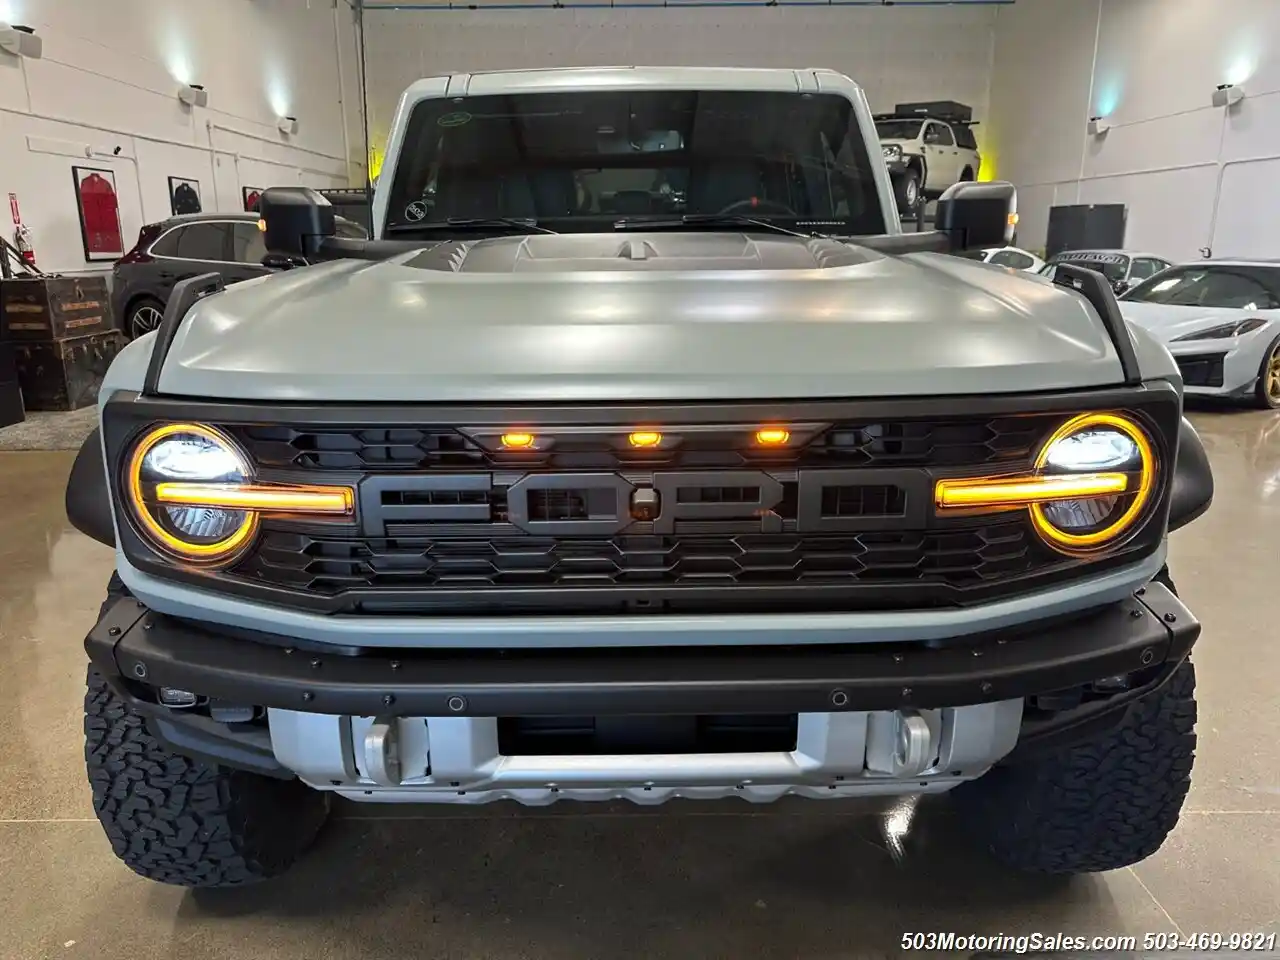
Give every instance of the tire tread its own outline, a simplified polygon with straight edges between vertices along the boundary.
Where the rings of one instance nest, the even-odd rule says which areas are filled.
[[[1110,870],[1133,864],[1155,853],[1176,825],[1189,788],[1196,743],[1195,673],[1191,661],[1185,661],[1159,691],[1133,704],[1122,723],[1097,740],[1073,746],[1048,757],[994,769],[985,776],[957,788],[952,796],[967,822],[998,862],[1026,872],[1069,874]]]
[[[89,667],[85,703],[85,755],[94,808],[116,855],[137,873],[149,879],[189,887],[219,887],[244,885],[277,875],[289,867],[315,839],[328,813],[328,796],[302,784],[211,765],[173,753],[147,731],[144,719],[116,694],[94,667]]]

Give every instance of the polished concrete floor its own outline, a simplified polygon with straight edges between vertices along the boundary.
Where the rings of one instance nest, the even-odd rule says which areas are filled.
[[[82,640],[101,599],[112,556],[68,527],[61,502],[71,454],[0,452],[0,958],[401,958],[831,958],[896,955],[903,932],[1137,934],[1164,931],[1280,930],[1280,641],[1272,616],[1280,606],[1280,581],[1274,554],[1280,541],[1280,414],[1207,410],[1195,415],[1215,465],[1218,498],[1208,516],[1173,537],[1172,567],[1182,593],[1206,627],[1196,652],[1201,698],[1198,756],[1191,795],[1178,830],[1156,856],[1134,868],[1065,882],[1004,876],[971,850],[945,802],[924,806],[901,838],[901,820],[873,808],[797,803],[756,810],[739,801],[711,806],[443,810],[344,806],[306,863],[281,881],[247,890],[192,893],[143,881],[115,861],[91,810],[81,749]]]

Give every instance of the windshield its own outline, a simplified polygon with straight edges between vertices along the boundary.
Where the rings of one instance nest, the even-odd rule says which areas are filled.
[[[558,231],[599,231],[622,219],[728,213],[842,234],[878,234],[886,230],[871,165],[850,101],[838,95],[734,91],[585,91],[567,93],[499,95],[422,101],[413,109],[390,196],[386,230],[400,237],[414,229],[461,218],[531,218]]]
[[[897,139],[912,140],[917,138],[923,121],[908,119],[878,120],[875,125],[878,137],[882,139]]]
[[[1263,310],[1280,308],[1280,267],[1189,265],[1168,270],[1136,287],[1125,296],[1124,300],[1172,305]]]
[[[1112,283],[1125,279],[1129,264],[1129,257],[1121,254],[1096,251],[1075,251],[1056,255],[1049,261],[1050,265],[1065,263],[1073,264],[1102,273]]]

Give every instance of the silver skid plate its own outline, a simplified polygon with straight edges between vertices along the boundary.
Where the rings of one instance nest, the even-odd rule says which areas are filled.
[[[529,805],[544,805],[560,799],[595,800],[626,799],[650,805],[676,798],[709,799],[733,796],[764,803],[791,794],[819,798],[941,792],[980,775],[1015,746],[1021,721],[1022,700],[938,710],[801,714],[795,750],[740,753],[511,756],[500,754],[496,718],[388,718],[331,716],[273,709],[268,712],[275,758],[312,786],[361,801],[471,803],[510,799]]]

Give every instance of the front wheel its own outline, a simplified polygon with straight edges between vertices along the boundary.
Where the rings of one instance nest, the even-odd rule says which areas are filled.
[[[1255,406],[1264,409],[1280,409],[1280,339],[1276,339],[1269,347],[1262,361],[1255,393]]]
[[[1176,825],[1189,788],[1196,741],[1195,675],[1191,661],[1184,661],[1160,690],[1133,704],[1121,724],[1096,738],[1030,761],[997,767],[981,778],[957,787],[951,795],[968,828],[999,862],[1017,870],[1040,873],[1071,874],[1111,870],[1133,864],[1155,853]]]
[[[222,887],[249,884],[284,872],[310,846],[328,815],[329,797],[295,780],[284,780],[202,763],[174,753],[147,731],[144,719],[113,691],[96,669],[90,667],[84,707],[85,753],[94,809],[118,858],[137,873],[151,880],[188,887]]]

